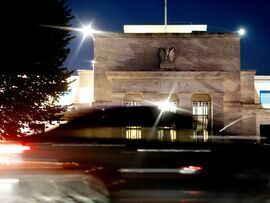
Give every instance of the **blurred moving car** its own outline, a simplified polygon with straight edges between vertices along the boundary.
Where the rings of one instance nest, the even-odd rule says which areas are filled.
[[[1,163],[1,178],[12,180],[20,195],[14,196],[21,198],[30,194],[36,198],[36,202],[173,202],[270,202],[270,167],[268,156],[270,148],[267,144],[261,144],[252,139],[239,142],[225,137],[216,137],[209,134],[200,135],[193,127],[201,124],[186,112],[166,112],[154,107],[120,107],[97,107],[64,125],[48,133],[22,138],[16,141],[22,144],[22,149],[29,149],[20,154],[20,164],[13,169],[14,163],[7,164]],[[34,167],[24,168],[29,162]],[[30,186],[23,193],[24,185]],[[2,198],[12,197],[9,193]],[[36,179],[32,177],[32,173],[37,175]],[[206,128],[207,131],[216,130]],[[17,198],[12,202],[19,202]],[[18,188],[18,182],[22,184]],[[49,198],[43,200],[44,196]]]
[[[89,174],[89,172],[79,167],[78,163],[72,162],[59,162],[55,160],[50,160],[43,157],[32,159],[28,159],[24,157],[24,153],[36,153],[29,146],[16,143],[8,143],[10,142],[0,144],[0,193],[1,191],[0,201],[10,203],[49,202],[80,202],[84,203],[89,202],[109,202],[108,196],[108,192],[105,185],[97,178]]]

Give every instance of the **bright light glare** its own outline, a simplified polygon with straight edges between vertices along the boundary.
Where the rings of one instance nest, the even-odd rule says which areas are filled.
[[[80,30],[84,37],[92,37],[93,33],[95,32],[91,25],[91,24],[87,25],[83,25],[81,29]]]
[[[79,89],[79,102],[81,103],[88,104],[93,102],[93,96],[92,96],[93,94],[92,89],[89,87],[82,87],[80,88]]]
[[[0,191],[3,192],[7,192],[11,191],[12,188],[14,184],[15,184],[19,183],[19,179],[0,179]]]
[[[10,184],[14,184],[19,183],[19,179],[9,178],[2,178],[4,179],[0,179],[0,184],[5,183]]]
[[[51,28],[56,29],[71,31],[74,31],[82,33],[84,38],[87,37],[93,37],[93,34],[96,33],[104,33],[101,31],[96,30],[92,27],[92,23],[86,24],[81,23],[81,27],[80,28],[66,27],[58,26],[46,25],[42,25],[42,26]]]
[[[246,30],[242,28],[237,31],[240,36],[244,36],[246,34]]]
[[[29,146],[25,146],[18,144],[0,144],[0,154],[18,154],[22,153],[27,150],[30,150],[30,147]]]
[[[170,102],[166,100],[167,101],[157,102],[155,103],[159,110],[160,109],[162,112],[167,111],[172,112],[176,112],[176,105],[172,102]]]

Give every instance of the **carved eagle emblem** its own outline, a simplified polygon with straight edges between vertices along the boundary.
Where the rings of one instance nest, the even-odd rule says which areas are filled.
[[[163,63],[170,62],[170,63],[174,62],[176,55],[176,51],[174,47],[167,47],[163,48],[159,48],[159,51],[158,51],[160,62]]]

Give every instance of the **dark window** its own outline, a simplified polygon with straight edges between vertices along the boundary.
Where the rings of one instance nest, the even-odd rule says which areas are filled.
[[[265,137],[267,142],[269,142],[270,140],[270,125],[260,125],[260,135],[261,137]]]

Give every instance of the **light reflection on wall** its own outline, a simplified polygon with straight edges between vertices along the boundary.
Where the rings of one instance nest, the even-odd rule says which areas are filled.
[[[80,88],[79,89],[79,102],[82,103],[91,103],[93,100],[92,93],[92,89],[89,87],[82,87]]]

